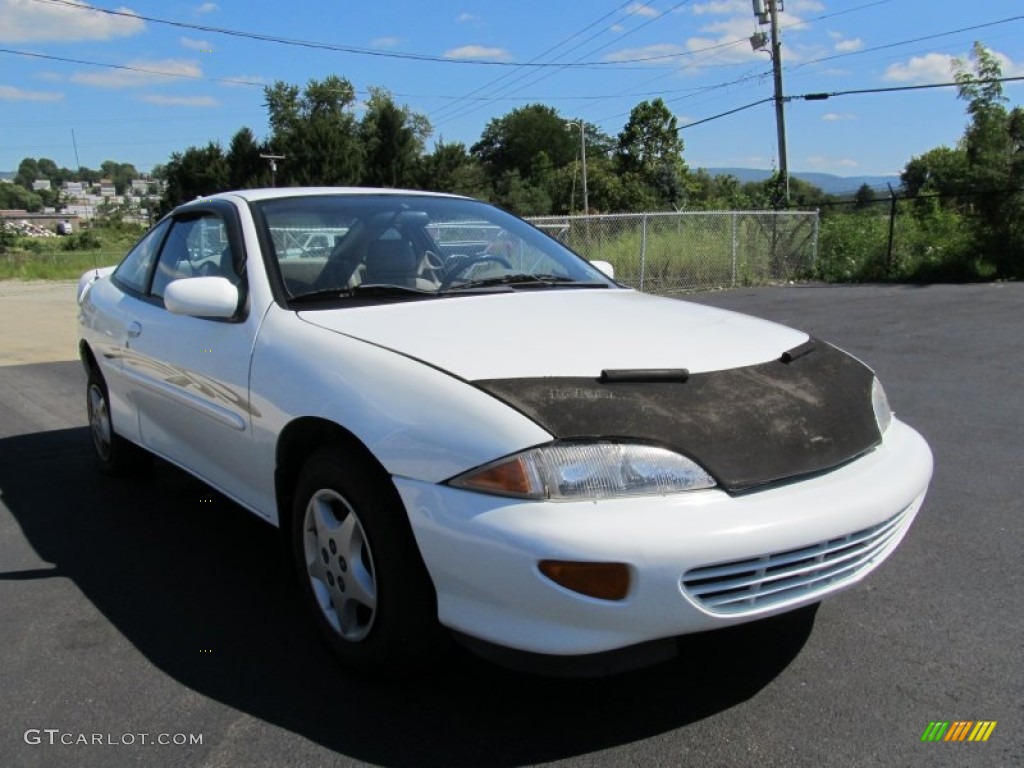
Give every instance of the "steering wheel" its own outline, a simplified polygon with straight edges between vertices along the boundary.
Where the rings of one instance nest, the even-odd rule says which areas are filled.
[[[479,264],[493,262],[507,269],[512,269],[511,263],[503,256],[485,253],[477,256],[450,259],[445,270],[446,275],[441,283],[440,290],[444,290],[450,287],[455,280],[473,267]]]

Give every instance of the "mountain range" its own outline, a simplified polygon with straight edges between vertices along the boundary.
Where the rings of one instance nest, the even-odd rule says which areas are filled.
[[[817,186],[827,194],[836,195],[852,195],[865,183],[874,190],[888,193],[888,184],[892,184],[894,189],[900,186],[900,178],[896,175],[839,176],[833,174],[814,172],[791,172],[790,175]],[[703,168],[706,172],[713,176],[723,174],[733,175],[742,183],[763,181],[773,174],[773,170],[731,167]]]

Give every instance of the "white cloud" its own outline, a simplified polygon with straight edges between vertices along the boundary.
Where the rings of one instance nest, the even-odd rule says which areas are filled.
[[[854,120],[856,119],[856,115],[849,113],[836,113],[830,112],[822,115],[821,120],[830,122]]]
[[[624,49],[605,55],[602,60],[613,62],[667,56],[678,55],[685,52],[680,45],[665,43],[651,45],[639,48]],[[653,62],[664,65],[664,61],[658,60]]]
[[[375,38],[371,41],[371,46],[379,48],[393,48],[399,46],[402,41],[400,38],[393,36],[386,36]]]
[[[79,0],[68,0],[68,4],[59,4],[42,3],[35,0],[0,0],[0,42],[30,42],[104,40],[134,35],[144,31],[145,25],[143,21],[133,16],[114,16],[97,12],[81,10],[91,8],[88,4]],[[129,14],[136,13],[124,6],[116,10]]]
[[[919,84],[935,82],[950,82],[953,77],[955,59],[959,59],[963,62],[969,62],[969,56],[965,54],[958,57],[940,53],[930,53],[923,56],[913,57],[907,62],[892,64],[886,69],[883,79],[892,82]],[[1024,76],[1024,62],[1015,62],[1006,55],[997,51],[990,51],[999,63],[1003,77]]]
[[[120,70],[111,70],[99,72],[76,72],[70,78],[72,82],[98,87],[113,88],[127,88],[148,86],[154,84],[181,80],[181,76],[190,77],[198,77],[202,75],[200,67],[192,61],[167,59],[168,60],[133,60],[126,65],[148,71]]]
[[[0,99],[45,102],[57,101],[64,98],[64,94],[56,92],[48,92],[25,90],[12,86],[0,85]]]
[[[194,9],[194,13],[198,15],[205,15],[219,10],[219,6],[215,3],[211,2],[205,2]]]
[[[883,76],[883,80],[894,82],[909,83],[945,82],[952,80],[952,64],[955,57],[948,54],[930,53],[923,56],[912,57],[907,63],[898,63],[890,65]]]
[[[213,47],[211,43],[205,40],[196,39],[187,37],[182,37],[178,40],[182,46],[189,49],[205,52],[211,52]]]
[[[140,97],[142,101],[149,103],[160,105],[177,106],[200,107],[213,107],[220,106],[218,100],[212,97],[206,96],[181,97],[157,95],[145,95]]]
[[[817,168],[838,169],[848,169],[858,167],[857,161],[849,158],[834,159],[821,156],[810,156],[806,158],[807,164]]]
[[[711,2],[704,3],[693,6],[692,12],[697,15],[719,15],[734,14],[743,12],[752,13],[752,4],[746,0],[711,0]]]
[[[443,52],[443,57],[450,59],[490,59],[502,61],[511,59],[509,52],[502,48],[481,46],[479,45],[466,45]]]
[[[614,33],[620,33],[625,31],[625,27],[620,24],[613,24],[608,30]]]
[[[635,15],[648,18],[654,18],[660,15],[660,12],[645,3],[635,2],[630,5],[627,9],[627,13],[631,15]]]
[[[864,44],[860,38],[853,38],[855,39],[841,40],[835,43],[834,48],[837,52],[852,52],[860,50]]]
[[[460,14],[455,18],[458,23],[467,23],[480,21],[480,17],[474,14],[464,12]]]

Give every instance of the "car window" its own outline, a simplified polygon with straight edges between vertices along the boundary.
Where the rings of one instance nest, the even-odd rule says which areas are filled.
[[[461,198],[424,195],[363,194],[292,197],[261,201],[252,206],[260,214],[269,237],[268,268],[278,272],[288,297],[312,300],[383,293],[388,288],[391,296],[423,298],[491,288],[499,290],[532,290],[614,286],[599,271],[558,242],[518,218],[487,204]]]
[[[153,282],[151,293],[154,297],[162,298],[168,284],[181,278],[214,276],[225,277],[237,285],[238,276],[234,266],[234,260],[225,222],[213,213],[175,221],[161,252]]]
[[[151,266],[154,262],[157,251],[170,222],[165,220],[159,224],[143,237],[126,256],[113,274],[113,278],[124,288],[141,293],[145,293]]]

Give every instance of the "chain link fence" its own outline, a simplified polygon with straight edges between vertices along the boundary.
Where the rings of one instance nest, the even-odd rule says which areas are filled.
[[[812,274],[817,254],[818,212],[788,211],[687,211],[682,212],[533,217],[527,220],[588,259],[608,261],[613,265],[617,282],[651,293],[665,293],[758,284],[804,278]]]

